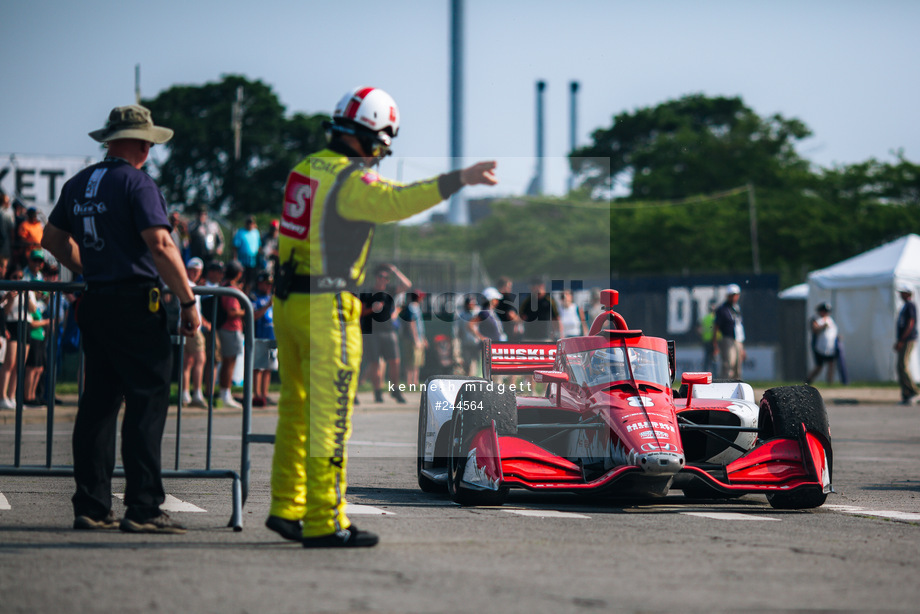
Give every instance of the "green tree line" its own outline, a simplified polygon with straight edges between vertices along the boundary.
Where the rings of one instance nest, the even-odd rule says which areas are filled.
[[[775,115],[761,118],[738,97],[711,97],[695,94],[613,116],[611,125],[594,130],[590,144],[570,153],[570,163],[579,187],[564,198],[513,198],[494,201],[490,214],[467,228],[436,224],[378,228],[375,253],[446,257],[477,252],[488,271],[518,278],[539,274],[567,276],[685,274],[751,271],[754,265],[751,188],[760,270],[779,274],[785,286],[802,281],[809,270],[823,267],[910,232],[920,232],[920,167],[897,151],[894,162],[869,161],[830,168],[818,168],[798,153],[795,146],[812,134],[802,120]],[[276,213],[287,172],[304,156],[325,144],[324,114],[289,115],[269,85],[233,74],[202,86],[175,86],[144,102],[160,123],[176,129],[176,136],[167,146],[167,157],[155,169],[169,203],[220,210],[236,221],[248,213]],[[240,159],[236,159],[231,121],[238,89],[242,87]]]

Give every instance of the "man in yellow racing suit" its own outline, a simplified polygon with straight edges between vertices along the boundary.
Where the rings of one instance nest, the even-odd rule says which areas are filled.
[[[266,526],[287,539],[301,542],[304,547],[371,547],[379,541],[374,533],[359,530],[345,515],[347,448],[362,351],[359,320],[362,304],[355,294],[363,279],[376,224],[404,219],[435,205],[469,184],[495,184],[494,162],[484,162],[425,181],[402,186],[382,178],[371,169],[385,155],[398,130],[398,109],[390,96],[377,88],[360,88],[345,95],[334,110],[329,147],[304,159],[289,175],[285,189],[279,244],[281,271],[276,282],[274,313],[281,385],[271,483],[271,507]]]

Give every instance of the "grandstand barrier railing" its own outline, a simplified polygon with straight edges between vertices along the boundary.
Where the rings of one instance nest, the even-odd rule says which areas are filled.
[[[215,381],[207,387],[207,423],[206,448],[203,468],[181,468],[183,391],[184,336],[172,335],[172,341],[179,347],[178,390],[177,410],[175,415],[176,439],[174,468],[162,470],[163,478],[231,479],[232,513],[228,525],[236,531],[242,531],[242,508],[248,496],[251,465],[249,446],[251,442],[272,442],[275,436],[252,435],[252,373],[254,338],[254,315],[252,305],[247,296],[238,289],[226,287],[196,286],[192,290],[199,296],[231,296],[237,299],[244,310],[243,390],[242,431],[239,470],[212,467],[214,402]],[[85,288],[83,283],[67,282],[20,281],[0,280],[0,291],[31,291],[47,295],[50,317],[46,368],[44,373],[46,394],[45,461],[43,465],[22,465],[23,437],[23,422],[26,343],[20,342],[28,337],[28,302],[20,300],[17,333],[17,382],[14,415],[14,439],[12,464],[0,464],[0,475],[32,477],[73,477],[73,465],[53,465],[57,370],[58,340],[61,323],[59,317],[64,294],[82,292]],[[205,368],[213,377],[215,362],[215,335],[209,335]],[[82,354],[81,350],[78,371],[78,400],[82,395]],[[202,314],[211,322],[216,322],[217,303],[215,299],[209,313]],[[116,466],[114,477],[124,477],[123,467]]]

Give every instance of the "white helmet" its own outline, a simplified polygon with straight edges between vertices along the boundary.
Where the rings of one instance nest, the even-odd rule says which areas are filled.
[[[371,87],[361,87],[345,94],[334,108],[332,130],[339,133],[353,134],[359,138],[367,150],[375,157],[381,158],[389,154],[389,149],[393,137],[397,136],[399,127],[399,110],[393,98],[383,90]]]

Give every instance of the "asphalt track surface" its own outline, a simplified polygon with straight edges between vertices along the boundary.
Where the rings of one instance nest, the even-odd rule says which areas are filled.
[[[759,496],[747,496],[727,503],[686,499],[678,491],[657,501],[630,501],[514,493],[501,508],[460,508],[443,495],[422,494],[415,484],[415,436],[418,395],[410,395],[409,406],[377,405],[365,394],[355,416],[351,451],[349,499],[354,523],[379,533],[382,543],[374,549],[311,551],[281,540],[261,526],[268,509],[271,445],[254,445],[250,494],[244,509],[244,531],[235,532],[225,526],[231,515],[230,480],[167,480],[171,506],[191,510],[171,513],[191,530],[184,536],[130,535],[114,531],[73,531],[69,498],[73,489],[70,478],[0,477],[0,612],[17,612],[573,612],[888,611],[916,611],[920,600],[920,408],[896,405],[888,395],[866,394],[847,403],[828,402],[834,445],[834,494],[816,511],[775,511]],[[240,468],[238,414],[216,415],[212,468]],[[182,468],[203,467],[206,422],[200,412],[183,414]],[[44,425],[36,422],[39,410],[31,410],[24,431],[23,464],[42,464],[45,458]],[[65,406],[56,425],[54,464],[69,464],[70,423]],[[0,424],[0,464],[11,464],[13,426],[6,411]],[[263,410],[254,416],[253,432],[273,432],[275,416]],[[174,466],[175,430],[171,419],[164,445],[165,466]],[[115,493],[123,493],[123,482],[116,480]]]

